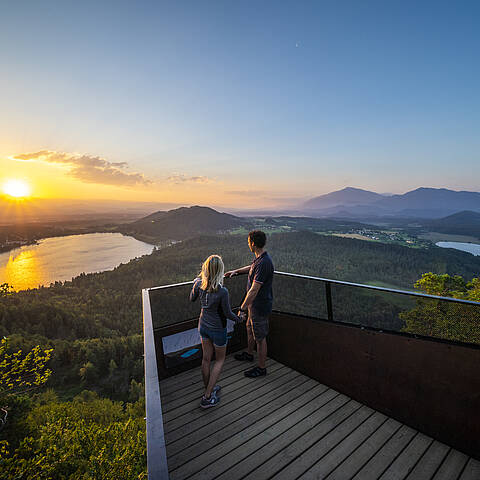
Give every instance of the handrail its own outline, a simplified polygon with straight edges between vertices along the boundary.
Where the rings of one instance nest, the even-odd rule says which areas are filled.
[[[144,289],[150,291],[152,290],[167,289],[168,289],[176,287],[184,286],[186,285],[193,284],[194,280],[192,280],[190,281],[183,282],[172,284],[165,285],[154,287]]]
[[[480,302],[449,297],[439,296],[405,290],[395,289],[391,289],[384,287],[380,287],[350,282],[319,277],[309,276],[278,271],[274,271],[277,275],[295,278],[300,278],[318,281],[326,282],[326,283],[343,285],[356,287],[386,292],[412,296],[421,297],[432,299],[448,301],[456,303],[460,303],[478,306],[480,306]]]
[[[406,290],[394,289],[344,281],[319,277],[279,271],[274,271],[276,275],[294,278],[298,278],[324,282],[328,284],[335,284],[355,287],[385,292],[431,299],[447,301],[455,303],[460,303],[469,305],[480,306],[480,302],[450,297],[439,296],[410,291]],[[193,284],[194,280],[189,281],[166,285],[148,288],[146,290],[151,290],[168,289]]]

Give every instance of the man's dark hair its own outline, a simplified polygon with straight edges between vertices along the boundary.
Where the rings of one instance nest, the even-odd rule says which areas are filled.
[[[249,232],[248,237],[251,243],[258,248],[262,248],[265,246],[266,242],[266,234],[262,231],[258,230],[254,230]]]

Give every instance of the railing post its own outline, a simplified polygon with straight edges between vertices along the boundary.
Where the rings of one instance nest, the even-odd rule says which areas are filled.
[[[158,374],[156,348],[152,317],[149,293],[148,289],[142,290],[143,310],[144,351],[145,385],[146,431],[147,462],[148,478],[158,480],[169,480],[163,422],[159,379]]]
[[[326,282],[325,285],[326,291],[327,311],[328,315],[328,319],[329,321],[333,321],[333,314],[332,301],[331,290],[331,286],[330,282]]]

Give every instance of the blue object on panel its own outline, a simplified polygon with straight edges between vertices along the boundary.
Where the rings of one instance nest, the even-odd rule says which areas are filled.
[[[187,358],[191,356],[200,350],[198,348],[194,348],[194,349],[189,350],[180,355],[181,358]]]

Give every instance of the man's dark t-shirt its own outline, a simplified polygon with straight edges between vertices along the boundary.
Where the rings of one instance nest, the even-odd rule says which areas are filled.
[[[251,308],[256,315],[265,316],[271,313],[272,309],[273,297],[272,287],[274,270],[274,266],[271,258],[267,252],[264,252],[253,261],[248,274],[247,291],[250,289],[254,281],[262,285],[257,294],[252,304]]]

